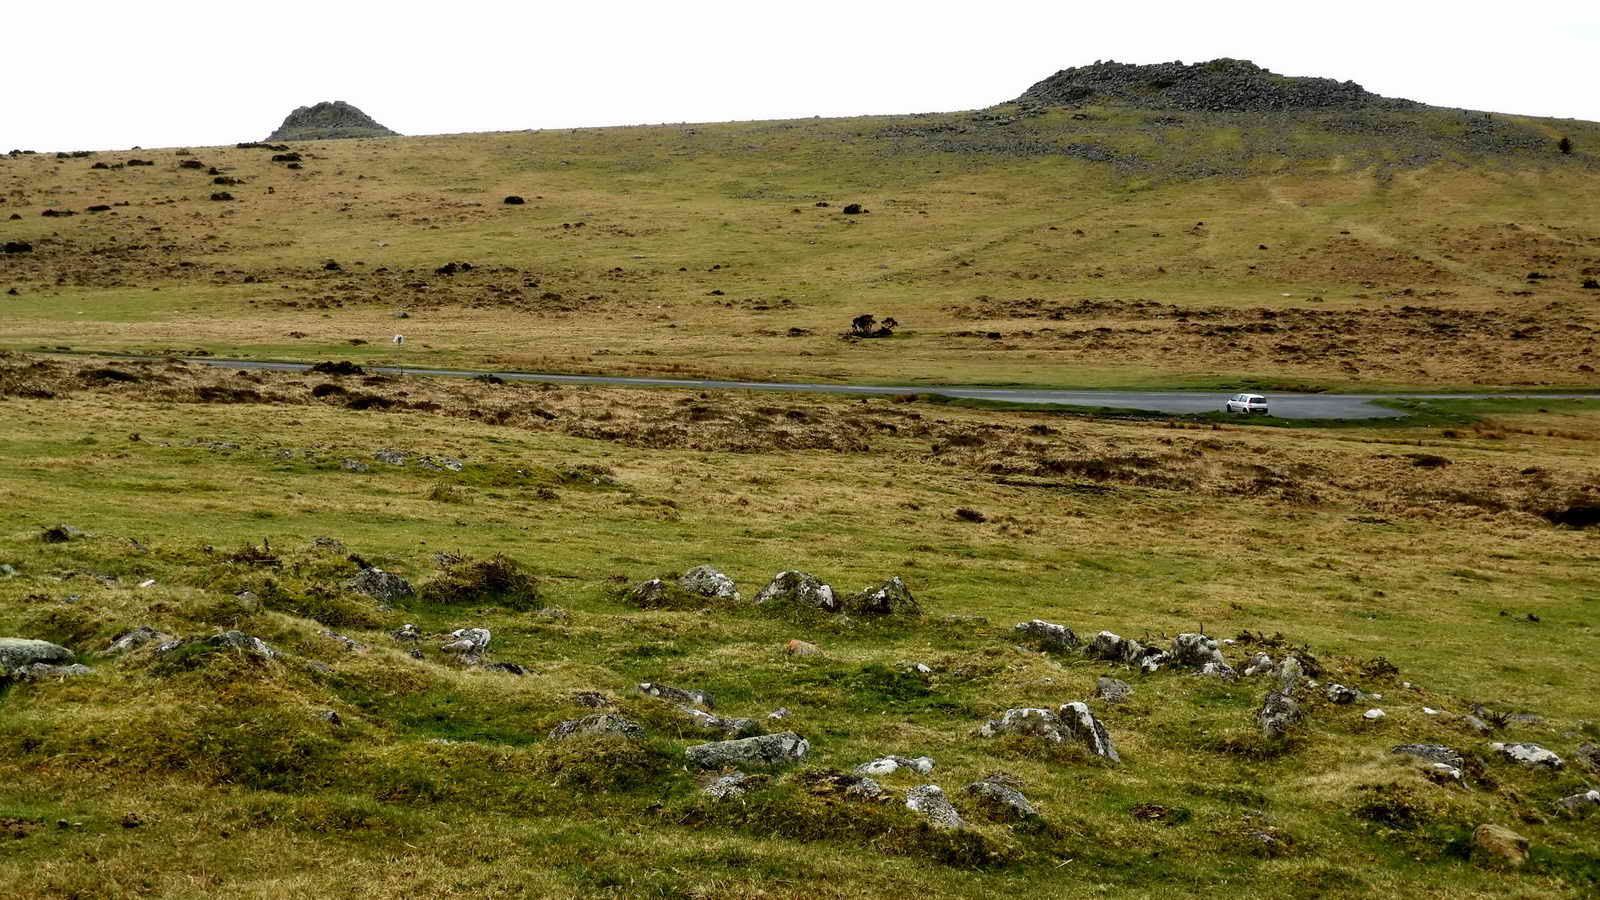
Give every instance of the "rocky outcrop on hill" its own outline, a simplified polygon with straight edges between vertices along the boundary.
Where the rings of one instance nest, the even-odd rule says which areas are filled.
[[[388,129],[354,106],[341,100],[320,102],[308,107],[300,107],[294,110],[266,140],[271,142],[384,137],[399,136],[397,132]]]
[[[1187,66],[1180,61],[1147,65],[1128,64],[1108,61],[1062,70],[1030,87],[1016,102],[1027,107],[1071,107],[1102,104],[1152,109],[1255,111],[1373,106],[1402,107],[1415,106],[1414,101],[1386,98],[1370,93],[1353,81],[1339,82],[1329,78],[1280,76],[1245,60],[1223,58]]]

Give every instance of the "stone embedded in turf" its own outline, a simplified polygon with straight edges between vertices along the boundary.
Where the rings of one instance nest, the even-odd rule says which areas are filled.
[[[928,757],[909,758],[904,756],[890,755],[857,766],[853,771],[853,775],[880,777],[890,775],[902,769],[908,769],[919,774],[930,774],[935,766],[934,761]]]
[[[1520,742],[1508,743],[1497,742],[1490,744],[1491,749],[1508,759],[1528,767],[1560,770],[1565,766],[1560,756],[1539,744],[1530,742]]]
[[[1262,705],[1255,714],[1262,729],[1263,736],[1270,740],[1281,737],[1286,734],[1289,728],[1300,721],[1302,714],[1299,705],[1287,692],[1273,691],[1266,694]]]
[[[462,663],[470,665],[480,662],[490,643],[492,636],[488,629],[480,628],[467,628],[453,631],[449,636],[453,639],[440,646],[443,652],[457,654]]]
[[[1013,631],[1031,639],[1045,650],[1067,651],[1075,649],[1081,645],[1081,641],[1070,627],[1049,622],[1039,619],[1033,619],[1028,622],[1015,624]]]
[[[790,570],[778,573],[753,599],[756,605],[784,605],[791,604],[803,607],[811,607],[830,612],[839,611],[839,605],[832,587],[814,576],[804,572]]]
[[[365,595],[386,606],[416,597],[415,590],[404,578],[375,567],[364,567],[355,576],[343,583],[345,588]]]
[[[933,827],[943,829],[955,829],[964,827],[965,823],[942,789],[935,785],[924,785],[910,789],[907,793],[906,807],[923,815]]]
[[[159,644],[169,641],[174,640],[173,636],[166,634],[148,626],[141,625],[122,633],[109,644],[105,652],[111,655],[118,655],[131,652],[152,643]]]
[[[1117,704],[1126,700],[1133,691],[1132,686],[1124,681],[1107,676],[1100,676],[1097,681],[1096,690],[1096,696],[1110,704]]]
[[[649,696],[677,703],[701,707],[708,710],[715,709],[713,696],[704,691],[692,689],[683,689],[659,683],[643,682],[638,685],[640,692]]]
[[[1037,810],[1022,793],[1003,779],[992,777],[971,783],[963,789],[975,798],[992,819],[1004,821],[1020,821],[1038,816]]]
[[[1056,711],[1064,733],[1075,739],[1094,755],[1105,759],[1113,763],[1120,763],[1120,757],[1114,746],[1108,731],[1084,703],[1075,701],[1063,705]]]
[[[742,598],[732,578],[709,565],[699,565],[688,570],[678,580],[678,585],[689,592],[711,599],[725,600],[734,603],[740,602]]]
[[[644,729],[637,723],[620,715],[609,713],[598,713],[571,720],[562,721],[549,732],[549,737],[554,740],[563,739],[579,735],[615,735],[638,741],[644,737]]]
[[[903,581],[899,576],[894,576],[875,587],[869,587],[843,601],[843,609],[847,612],[862,616],[881,616],[898,615],[921,616],[922,610]]]
[[[731,766],[759,766],[766,767],[790,764],[804,759],[809,750],[809,743],[795,732],[785,732],[691,746],[684,750],[685,758],[692,764],[705,769],[715,769]]]

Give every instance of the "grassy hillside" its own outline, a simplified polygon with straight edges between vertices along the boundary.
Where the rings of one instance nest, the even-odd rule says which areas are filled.
[[[1498,401],[1475,426],[1294,431],[972,410],[878,399],[607,390],[355,376],[241,374],[174,363],[64,362],[10,355],[0,370],[0,564],[0,635],[49,639],[75,650],[92,675],[10,683],[0,701],[0,875],[3,896],[513,896],[1209,895],[1236,889],[1280,896],[1579,897],[1600,885],[1594,829],[1551,805],[1594,784],[1581,748],[1593,742],[1594,533],[1552,528],[1544,513],[1600,501],[1591,452],[1600,429],[1592,407]],[[1221,681],[1173,667],[1150,674],[1028,641],[1011,626],[1036,617],[1069,625],[1086,639],[1104,628],[1161,647],[1182,630],[1238,639],[1222,650],[1237,668],[1256,652],[1300,654],[1317,678],[1377,694],[1343,707],[1302,685],[1307,719],[1284,739],[1264,740],[1252,714],[1274,677]],[[718,712],[807,737],[812,754],[739,800],[712,802],[682,750],[710,738],[665,702],[639,694],[640,681],[710,691]],[[1091,699],[1102,674],[1134,685],[1126,703],[1090,700],[1123,758],[1112,766],[1073,746],[975,733],[1007,708]],[[811,570],[846,594],[899,573],[924,609],[917,617],[833,616],[750,604],[774,572]],[[691,598],[640,609],[623,589],[709,561],[737,579],[742,603]],[[267,641],[281,657],[198,643],[113,655],[109,642],[141,624],[193,642],[232,628]],[[844,796],[840,773],[885,754],[933,757],[933,773],[887,775],[883,804]],[[962,787],[999,772],[1014,780],[1040,813],[1017,824],[994,818]],[[902,805],[905,790],[938,783],[969,825],[956,833],[931,829]],[[1388,751],[1408,742],[1442,742],[1465,754],[1465,784],[1433,783],[1420,762]],[[1515,869],[1471,849],[1471,832],[1481,823],[1509,826],[1534,843],[1529,862]],[[421,593],[387,608],[348,587],[360,559],[410,579]],[[597,712],[595,704],[642,724],[645,737],[549,738],[557,723]],[[518,662],[526,675],[465,665],[439,648],[461,627],[490,628],[489,662]],[[1492,752],[1490,741],[1536,740],[1567,759],[1563,772],[1527,771]],[[472,576],[471,562],[502,557],[537,581]],[[62,521],[87,533],[59,544],[41,536]],[[390,636],[407,621],[425,636],[415,646]],[[792,638],[817,644],[817,656],[787,654]],[[1464,716],[1477,711],[1494,731],[1477,734]]]
[[[931,383],[1344,387],[1592,386],[1598,383],[1591,351],[1600,292],[1580,286],[1600,274],[1600,223],[1592,204],[1600,126],[1426,108],[1258,113],[1007,107],[977,113],[469,135],[295,144],[301,163],[273,162],[273,149],[204,148],[0,158],[0,239],[31,243],[33,252],[0,256],[5,347],[324,358],[535,369]],[[850,320],[864,312],[901,323],[892,340],[842,341]],[[106,169],[137,158],[155,165]]]

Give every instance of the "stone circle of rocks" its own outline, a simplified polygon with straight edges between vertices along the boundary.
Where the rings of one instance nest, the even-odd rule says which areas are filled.
[[[557,740],[586,735],[607,736],[618,736],[632,740],[642,739],[645,734],[644,729],[637,723],[623,716],[612,713],[597,713],[558,723],[549,734],[550,739]]]
[[[889,755],[859,765],[853,771],[854,775],[868,777],[882,777],[890,775],[902,769],[906,769],[923,775],[930,774],[936,765],[930,757],[909,758],[904,756]]]
[[[817,608],[829,612],[839,612],[839,604],[832,587],[809,573],[791,570],[778,573],[754,598],[756,606],[773,605],[792,605]]]
[[[690,746],[683,751],[688,762],[703,769],[717,769],[746,766],[759,767],[772,767],[790,764],[804,759],[809,751],[809,743],[794,732],[785,732]]]
[[[943,829],[956,829],[964,827],[965,823],[949,799],[938,786],[929,784],[915,787],[907,791],[906,804],[908,809],[920,813],[933,827]]]

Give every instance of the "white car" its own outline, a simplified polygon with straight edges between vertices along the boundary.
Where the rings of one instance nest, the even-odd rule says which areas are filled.
[[[1234,414],[1253,414],[1268,415],[1268,405],[1265,397],[1259,394],[1241,393],[1233,396],[1227,401],[1224,408],[1227,413]]]

